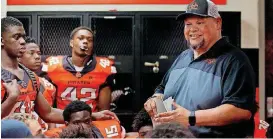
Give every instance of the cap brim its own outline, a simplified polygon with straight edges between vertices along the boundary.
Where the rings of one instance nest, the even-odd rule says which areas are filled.
[[[210,17],[212,16],[202,14],[192,13],[181,13],[183,14],[179,14],[176,18],[176,20],[180,21],[185,19],[186,18],[190,16],[197,16],[206,17]]]

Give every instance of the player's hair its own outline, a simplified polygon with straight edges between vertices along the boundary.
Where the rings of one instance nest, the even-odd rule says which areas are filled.
[[[23,122],[28,126],[29,126],[28,120],[35,120],[33,116],[31,114],[23,113],[13,113],[13,114],[7,117],[7,119],[12,119],[17,120]]]
[[[84,26],[81,26],[76,28],[71,32],[70,37],[70,39],[73,39],[74,35],[80,30],[86,30],[93,34],[94,36],[94,32],[92,31],[93,30],[88,27]]]
[[[92,138],[94,137],[92,133],[92,129],[90,128],[85,128],[80,124],[76,125],[72,124],[72,125],[67,126],[69,127],[64,128],[60,134],[60,138]]]
[[[8,16],[1,19],[1,34],[7,31],[8,27],[13,26],[23,26],[22,22],[15,18],[10,16]]]
[[[152,121],[150,117],[144,108],[143,109],[142,108],[134,118],[134,120],[132,126],[133,130],[136,132],[138,132],[141,127],[146,126],[153,126]]]
[[[273,121],[272,121],[267,129],[266,136],[268,138],[273,138]]]
[[[36,45],[36,40],[33,38],[29,36],[26,36],[25,40],[26,44],[31,43],[35,43]]]
[[[71,117],[70,117],[72,113],[78,112],[81,111],[88,111],[90,114],[91,116],[92,112],[91,107],[89,105],[82,101],[76,100],[74,102],[73,100],[70,104],[69,103],[66,107],[63,112],[63,116],[64,120],[65,121],[69,122]]]
[[[154,129],[152,133],[151,138],[195,138],[193,134],[191,133],[189,129],[187,129],[181,125],[177,123],[166,123],[168,124],[163,124],[159,125]]]

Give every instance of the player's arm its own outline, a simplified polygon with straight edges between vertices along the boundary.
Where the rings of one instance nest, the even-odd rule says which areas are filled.
[[[108,110],[110,109],[111,97],[111,88],[109,86],[105,86],[107,87],[102,88],[99,93],[99,101],[98,105],[99,107],[99,111],[104,110]]]
[[[100,86],[99,99],[98,105],[99,111],[104,110],[108,110],[110,109],[110,105],[112,100],[112,91],[116,83],[115,84],[115,80],[116,68],[114,66],[110,66],[111,70],[109,74],[109,75],[104,83]]]
[[[39,92],[36,99],[35,110],[38,114],[45,122],[50,123],[60,123],[60,124],[64,123],[64,120],[62,115],[63,111],[63,110],[52,108],[49,104],[44,97],[41,92]]]
[[[56,128],[56,124],[54,123],[48,123],[48,129],[51,129]]]
[[[9,115],[9,114],[16,103],[17,97],[8,97],[1,105],[1,119]]]
[[[57,87],[52,81],[48,75],[47,73],[47,69],[46,71],[43,71],[39,74],[41,81],[42,79],[41,84],[45,89],[43,93],[43,95],[51,107],[53,107],[55,103],[56,99]],[[48,123],[48,128],[51,129],[56,128],[56,124],[54,123]],[[44,63],[43,66],[45,65]]]
[[[117,73],[116,68],[114,65],[114,61],[110,60],[109,61],[110,65],[106,66],[101,66],[107,69],[104,71],[108,72],[108,76],[105,82],[100,86],[99,97],[98,105],[99,111],[104,110],[109,110],[110,108],[110,104],[112,99],[111,92],[112,94],[112,90],[115,85],[115,74]],[[104,65],[102,61],[99,63],[102,65]],[[108,61],[107,59],[106,61]]]
[[[20,93],[20,91],[17,84],[17,80],[15,79],[10,82],[8,83],[2,83],[1,94],[1,102],[3,101],[1,108],[1,119],[9,115],[9,114],[13,108],[17,101],[17,99]],[[7,93],[9,94],[6,94],[7,96],[7,98],[4,98],[5,94],[5,93]],[[6,100],[3,100],[4,99]]]
[[[54,85],[44,78],[38,78],[41,80],[41,84],[45,89],[43,93],[43,95],[49,104],[49,105],[53,107],[53,105],[55,101],[55,97],[56,89]],[[48,127],[49,129],[56,128],[56,124],[54,123],[48,123]]]
[[[16,103],[17,97],[12,97],[11,96],[7,97],[7,98],[1,105],[1,119],[9,115],[9,114]]]

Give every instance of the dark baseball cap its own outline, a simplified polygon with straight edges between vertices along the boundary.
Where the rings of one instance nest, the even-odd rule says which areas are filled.
[[[217,6],[211,1],[209,0],[193,0],[187,7],[187,8],[186,12],[181,14],[177,16],[177,20],[184,20],[186,17],[196,15],[196,16],[209,17],[217,18],[220,17]]]

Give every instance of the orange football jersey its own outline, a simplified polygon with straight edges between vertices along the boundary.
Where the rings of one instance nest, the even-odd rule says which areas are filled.
[[[39,123],[44,131],[45,130],[46,130],[48,126],[42,120],[34,110],[35,102],[37,95],[38,92],[34,88],[31,80],[26,71],[25,70],[23,80],[19,80],[17,77],[18,88],[19,87],[21,93],[17,100],[17,102],[14,106],[10,114],[15,113],[28,113],[32,115]],[[16,76],[12,74],[12,73],[6,70],[2,69],[2,76],[6,76],[4,77],[2,77],[1,83],[5,82],[3,81],[6,80],[13,79],[11,78]],[[8,95],[3,85],[4,84],[2,84],[1,93],[1,102],[5,100]],[[40,87],[40,83],[38,77],[33,73],[35,76],[37,83],[38,87]],[[44,88],[40,88],[41,91]]]
[[[17,79],[18,86],[21,92],[17,100],[17,102],[13,108],[11,112],[12,113],[28,113],[33,114],[34,110],[34,105],[35,105],[34,101],[35,101],[37,95],[37,91],[34,88],[31,80],[25,70],[23,80],[21,80]],[[4,69],[1,70],[3,76],[6,76],[4,80],[2,76],[1,82],[3,84],[6,79],[12,80],[12,77],[16,77],[16,75],[14,75],[10,72]],[[1,102],[5,101],[5,100],[8,95],[8,93],[2,84],[1,93]],[[40,84],[38,80],[38,78],[35,74],[35,78],[37,79],[38,87],[40,87]]]
[[[120,121],[114,120],[104,120],[102,121],[94,121],[92,122],[94,126],[98,128],[103,136],[106,138],[122,138],[126,135],[123,135],[123,131],[122,127],[119,122]]]
[[[54,99],[55,97],[56,90],[55,86],[45,79],[46,78],[39,77],[39,80],[41,84],[44,88],[44,90],[43,95],[50,105],[51,106],[53,106]]]
[[[41,126],[43,132],[47,130],[48,129],[48,125],[42,120],[34,110],[35,103],[33,102],[35,101],[37,96],[37,92],[36,89],[33,88],[33,85],[31,80],[26,71],[25,71],[24,75],[23,80],[19,80],[17,77],[17,82],[21,93],[18,99],[17,98],[17,102],[14,107],[10,114],[15,113],[28,113],[32,115],[34,119],[36,119],[39,123]],[[7,76],[5,77],[5,79],[2,78],[1,83],[5,82],[2,80],[9,80],[16,76],[14,75],[10,72],[6,70],[2,69],[2,76]],[[5,100],[8,95],[2,83],[1,94],[1,102]],[[33,73],[36,79],[40,91],[42,92],[46,91],[43,86],[40,85],[40,81],[38,77]]]
[[[259,114],[258,113],[254,116],[256,117],[254,119],[255,123],[254,138],[266,138],[266,135],[267,129],[269,126],[269,125],[266,121],[260,120],[258,116],[255,116]]]
[[[98,110],[97,105],[98,98],[99,94],[99,90],[101,85],[106,82],[107,77],[113,73],[115,73],[115,68],[112,66],[113,62],[106,58],[95,57],[87,63],[81,72],[77,72],[71,62],[71,57],[65,56],[59,56],[55,57],[50,57],[46,60],[46,64],[43,65],[42,71],[47,72],[48,76],[51,80],[57,87],[57,92],[56,98],[57,108],[63,109],[71,102],[75,100],[79,100],[85,102],[92,107],[92,111],[94,112]]]
[[[124,137],[123,132],[124,132],[120,124],[117,120],[105,120],[103,121],[92,121],[92,123],[95,127],[99,129],[100,133],[106,138],[122,138]],[[50,129],[43,134],[47,137],[52,138],[58,138],[59,136],[59,135],[65,127],[66,126],[62,126],[62,127]]]

